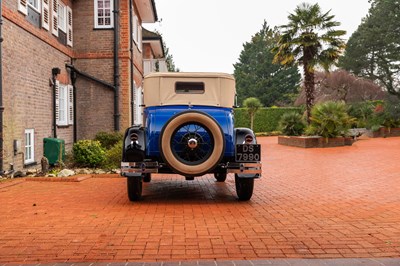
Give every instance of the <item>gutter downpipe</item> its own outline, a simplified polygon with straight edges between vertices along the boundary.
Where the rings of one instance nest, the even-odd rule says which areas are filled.
[[[2,15],[2,0],[0,0],[0,175],[4,174],[3,167],[3,114],[4,110],[3,101],[3,88],[2,83],[3,85],[2,72],[2,64],[3,60],[2,55],[2,44],[3,40],[2,33],[2,26],[3,22]]]
[[[119,60],[119,37],[120,27],[119,23],[120,5],[119,0],[113,0],[114,2],[114,11],[113,9],[114,17],[114,86],[115,90],[114,101],[114,130],[116,131],[120,131],[120,113],[119,109],[120,83]]]
[[[52,116],[53,120],[53,138],[57,138],[57,129],[56,112],[56,99],[57,79],[56,79],[58,74],[60,74],[60,69],[56,67],[54,68],[52,68],[52,94],[53,112]]]
[[[73,128],[73,143],[76,143],[77,141],[77,109],[76,90],[76,85],[77,73],[73,71],[70,71],[70,76],[72,84],[73,90],[73,115],[74,119]],[[71,62],[72,64],[72,61]]]
[[[130,35],[129,33],[130,39],[129,37],[130,45],[130,51],[131,55],[130,62],[130,71],[131,95],[131,125],[134,125],[135,120],[134,117],[134,92],[135,88],[134,77],[134,60],[133,41],[133,0],[130,0],[129,3],[130,7],[129,12],[130,23],[129,21],[130,29]]]

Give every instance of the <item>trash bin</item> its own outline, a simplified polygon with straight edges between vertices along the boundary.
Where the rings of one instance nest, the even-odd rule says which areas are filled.
[[[43,139],[44,143],[44,155],[48,160],[50,165],[52,165],[56,164],[60,161],[64,161],[65,159],[65,142],[63,139],[51,138],[45,138]]]

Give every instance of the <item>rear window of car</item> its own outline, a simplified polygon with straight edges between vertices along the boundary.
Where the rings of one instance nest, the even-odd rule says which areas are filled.
[[[176,82],[175,85],[175,92],[179,94],[203,94],[205,90],[205,86],[203,82]]]

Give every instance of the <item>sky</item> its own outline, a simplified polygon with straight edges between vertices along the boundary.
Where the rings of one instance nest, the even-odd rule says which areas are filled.
[[[342,24],[337,29],[346,30],[348,34],[344,37],[348,39],[358,26],[366,15],[370,6],[367,0],[277,0],[273,1],[265,0],[249,0],[245,1],[233,0],[155,0],[159,21],[153,24],[142,24],[146,29],[157,30],[161,33],[170,53],[173,57],[176,67],[185,72],[218,72],[233,73],[234,69],[233,64],[238,62],[244,43],[251,41],[251,37],[261,29],[264,20],[272,27],[286,24],[288,15],[293,12],[296,6],[304,2],[312,4],[319,3],[323,12],[330,10],[335,20]]]

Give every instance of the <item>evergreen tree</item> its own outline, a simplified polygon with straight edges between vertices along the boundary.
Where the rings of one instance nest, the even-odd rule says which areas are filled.
[[[263,106],[282,105],[291,104],[297,95],[300,81],[300,75],[296,66],[285,68],[279,65],[272,63],[274,55],[271,51],[278,39],[278,33],[276,29],[271,29],[265,21],[261,30],[253,36],[251,42],[247,42],[243,45],[243,49],[240,55],[238,63],[234,64],[234,74],[235,78],[239,104],[243,103],[244,99],[251,97],[255,97],[259,99]]]
[[[344,57],[340,61],[340,66],[345,69],[361,77],[369,78],[382,86],[390,93],[400,98],[400,0],[374,0],[366,17],[349,39]]]

